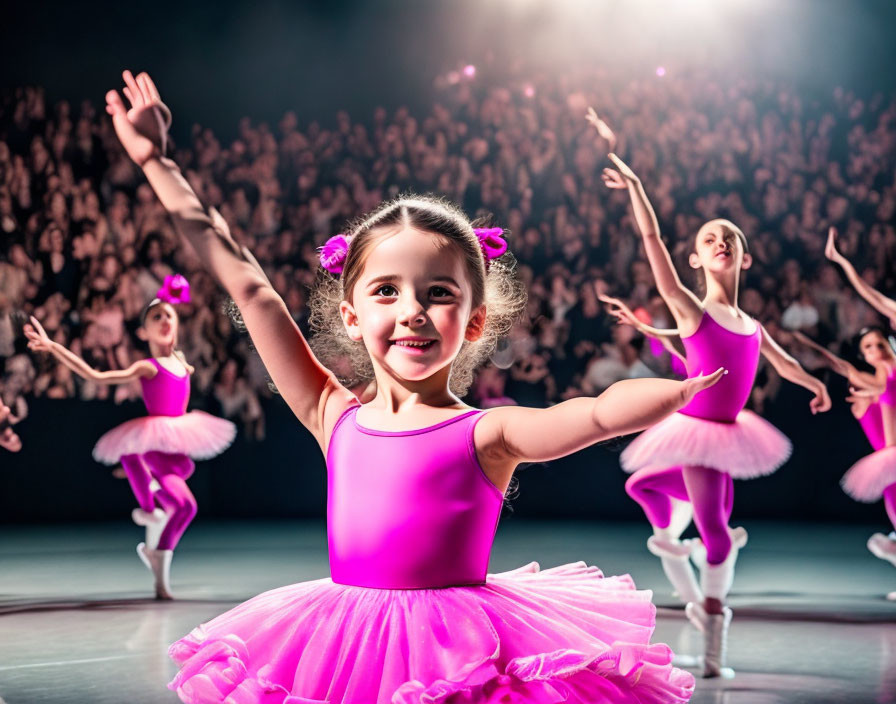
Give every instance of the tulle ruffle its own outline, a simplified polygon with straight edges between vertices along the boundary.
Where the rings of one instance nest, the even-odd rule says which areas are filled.
[[[201,411],[192,411],[180,416],[146,416],[127,421],[104,434],[95,445],[92,455],[96,461],[109,465],[116,464],[122,456],[130,454],[142,454],[152,451],[183,454],[197,460],[209,459],[223,452],[235,440],[236,428],[232,422]]]
[[[699,466],[712,468],[739,478],[754,478],[772,473],[789,458],[792,448],[789,439],[763,418],[748,410],[742,410],[732,423],[712,421],[679,413],[675,413],[643,432],[622,452],[620,460],[624,470],[631,473],[647,467],[666,468],[685,466]]]
[[[650,592],[636,590],[629,577],[604,578],[598,569],[578,563],[541,571],[533,564],[510,573],[490,575],[485,586],[411,590],[377,590],[336,584],[328,579],[288,586],[259,595],[199,628],[171,646],[169,653],[182,667],[170,687],[188,704],[479,704],[623,703],[654,704],[688,701],[695,682],[690,674],[672,667],[670,649],[663,644],[650,644],[655,615]]]
[[[841,480],[841,485],[846,493],[858,501],[872,503],[881,499],[885,489],[896,482],[896,446],[891,446],[877,451],[861,459],[850,468]]]

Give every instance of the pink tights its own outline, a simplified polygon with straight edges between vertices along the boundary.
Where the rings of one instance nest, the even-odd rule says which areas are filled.
[[[634,473],[626,483],[626,491],[643,509],[650,523],[657,528],[666,528],[670,525],[673,499],[690,502],[693,507],[695,524],[707,551],[707,562],[714,565],[722,563],[731,551],[731,541],[728,525],[733,505],[733,481],[730,475],[707,467],[687,466],[667,469],[643,469]]]
[[[152,451],[142,455],[134,454],[122,456],[120,460],[125,471],[134,494],[142,510],[152,513],[157,503],[169,516],[168,522],[159,539],[158,549],[170,550],[175,548],[180,538],[197,513],[197,503],[185,481],[192,473],[195,466],[192,460],[185,455]],[[149,488],[153,478],[161,485],[155,493]]]

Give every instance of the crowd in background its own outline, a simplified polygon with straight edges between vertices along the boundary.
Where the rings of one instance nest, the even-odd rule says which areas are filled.
[[[225,142],[210,129],[196,126],[173,154],[204,201],[219,208],[238,240],[250,247],[300,326],[307,330],[307,291],[317,268],[317,246],[384,199],[408,190],[439,193],[461,204],[470,216],[487,213],[505,229],[530,295],[526,314],[478,376],[470,401],[485,406],[509,402],[539,406],[599,391],[622,377],[670,373],[670,360],[627,328],[614,326],[597,299],[602,292],[621,297],[660,328],[672,322],[655,290],[624,192],[610,191],[599,180],[609,147],[583,118],[591,104],[619,135],[618,151],[642,179],[683,279],[700,287],[686,260],[696,231],[708,219],[727,216],[746,233],[753,260],[741,293],[741,306],[785,343],[796,328],[836,349],[877,318],[823,257],[827,227],[838,227],[841,249],[873,287],[894,291],[896,188],[896,100],[882,95],[860,97],[840,89],[812,98],[793,87],[760,80],[726,81],[704,72],[619,82],[600,70],[582,70],[561,76],[511,75],[496,79],[454,71],[438,79],[427,114],[377,108],[365,116],[342,113],[303,125],[289,112],[275,125],[241,121],[236,138]],[[184,273],[191,283],[193,303],[181,310],[180,347],[196,371],[193,384],[195,400],[241,423],[248,438],[264,437],[263,400],[274,392],[248,338],[232,326],[221,291],[179,239],[148,185],[117,143],[109,119],[91,103],[54,102],[33,86],[4,96],[0,113],[0,395],[14,410],[28,395],[121,401],[139,398],[139,384],[108,388],[83,381],[59,363],[27,354],[20,331],[23,315],[37,315],[50,335],[99,369],[121,369],[147,353],[134,335],[143,306],[152,298],[167,273]],[[759,409],[775,395],[778,379],[766,368],[752,400]],[[818,360],[800,355],[811,368]]]

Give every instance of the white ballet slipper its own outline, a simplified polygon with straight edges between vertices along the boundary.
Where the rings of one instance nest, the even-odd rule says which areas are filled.
[[[888,536],[881,533],[875,533],[868,539],[867,546],[870,551],[877,557],[883,560],[887,561],[896,566],[896,533],[892,533]]]
[[[153,574],[155,582],[155,597],[159,600],[173,600],[170,585],[170,566],[173,555],[173,550],[163,550],[148,548],[143,542],[137,545],[138,556]]]
[[[145,543],[148,548],[153,549],[157,548],[159,539],[167,524],[169,516],[165,511],[160,508],[156,508],[151,514],[140,508],[135,508],[132,512],[132,519],[136,525],[145,527]]]
[[[664,572],[675,590],[674,594],[685,603],[703,600],[703,596],[697,583],[696,577],[689,560],[692,549],[688,541],[678,541],[666,540],[657,536],[651,536],[646,543],[649,551],[660,558]]]
[[[729,679],[734,677],[734,670],[726,666],[728,633],[733,614],[731,608],[725,607],[722,614],[708,614],[700,604],[692,602],[687,605],[686,614],[693,625],[702,633],[704,638],[703,675],[706,678],[720,677]]]

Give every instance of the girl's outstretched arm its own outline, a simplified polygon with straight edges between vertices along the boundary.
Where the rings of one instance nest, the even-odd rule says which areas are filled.
[[[805,371],[796,359],[787,353],[769,334],[765,327],[760,325],[762,336],[760,351],[782,377],[807,389],[815,395],[810,402],[810,409],[813,414],[828,411],[831,407],[831,401],[826,388],[822,382]]]
[[[647,337],[658,340],[669,353],[679,359],[682,363],[686,363],[686,354],[678,329],[660,329],[643,323],[631,310],[626,304],[619,299],[602,294],[597,297],[608,306],[607,311],[616,318],[619,324],[630,325]]]
[[[60,344],[50,339],[38,320],[32,316],[29,324],[25,324],[24,331],[29,341],[27,346],[32,350],[38,352],[48,352],[67,367],[84,379],[101,384],[123,384],[142,378],[153,378],[158,371],[148,360],[141,360],[122,370],[99,371],[91,367],[81,358]]]
[[[860,389],[882,391],[886,381],[886,368],[874,375],[860,371],[853,365],[812,340],[800,331],[796,331],[792,334],[796,340],[820,354],[835,372],[848,379],[850,384]]]
[[[475,428],[475,444],[486,473],[499,488],[506,488],[516,466],[521,463],[546,461],[565,456],[600,441],[642,430],[659,421],[687,404],[697,392],[716,383],[725,370],[720,369],[712,374],[679,381],[663,379],[633,379],[616,382],[596,398],[575,398],[546,409],[518,407],[501,407],[488,412]]]
[[[163,156],[167,109],[162,105],[157,88],[148,75],[142,72],[136,79],[128,72],[124,72],[125,92],[133,107],[127,111],[117,91],[107,93],[107,111],[112,117],[116,132],[128,154],[143,170],[161,203],[171,215],[179,233],[194,248],[201,259],[230,295],[239,309],[248,331],[274,383],[299,420],[312,432],[321,447],[325,447],[328,430],[348,406],[357,401],[315,357],[284,304],[251,254],[234,240],[225,221],[215,209],[205,207],[175,163]]]
[[[602,178],[607,186],[612,189],[628,189],[634,214],[657,286],[658,291],[668,305],[680,328],[696,328],[703,311],[701,303],[694,294],[683,285],[675,269],[669,252],[661,238],[658,221],[640,180],[628,166],[616,155],[611,153],[609,157],[618,170],[604,169]]]
[[[881,314],[887,317],[892,327],[896,327],[896,301],[882,294],[867,283],[857,272],[849,260],[839,252],[836,246],[837,230],[833,227],[829,227],[828,238],[825,249],[825,255],[831,261],[841,266],[849,281],[860,296]]]

